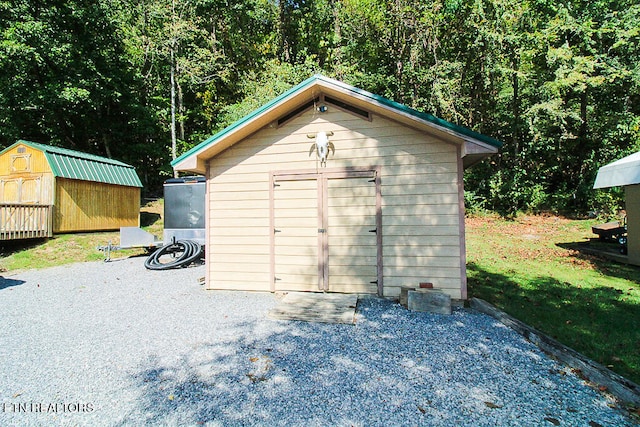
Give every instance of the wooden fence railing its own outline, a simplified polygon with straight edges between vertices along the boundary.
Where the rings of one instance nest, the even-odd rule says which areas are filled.
[[[48,205],[18,204],[0,204],[0,240],[8,240],[38,238],[52,237],[53,221],[52,214],[54,206]]]

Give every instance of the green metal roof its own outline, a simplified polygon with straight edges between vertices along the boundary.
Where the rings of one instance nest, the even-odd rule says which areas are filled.
[[[261,107],[217,133],[207,139],[172,161],[170,165],[174,166],[202,149],[215,142],[262,114],[272,108],[283,100],[319,81],[338,86],[386,107],[409,115],[421,120],[423,120],[456,133],[482,142],[496,148],[501,148],[504,144],[500,141],[479,133],[465,127],[460,126],[426,113],[421,112],[404,105],[375,94],[369,92],[321,75],[315,75],[295,86]]]
[[[81,180],[133,187],[142,187],[142,184],[133,166],[124,163],[116,160],[89,154],[73,150],[20,140],[0,153],[1,154],[20,144],[28,146],[43,152],[55,177]]]

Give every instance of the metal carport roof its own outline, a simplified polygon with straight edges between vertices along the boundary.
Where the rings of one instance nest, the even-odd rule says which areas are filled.
[[[604,166],[599,169],[593,188],[595,189],[602,188],[631,185],[640,183],[640,152],[638,152]]]

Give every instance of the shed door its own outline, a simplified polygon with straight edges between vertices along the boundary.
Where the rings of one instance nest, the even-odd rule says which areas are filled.
[[[376,206],[376,188],[370,177],[360,178],[332,179],[327,180],[328,192],[326,211],[328,246],[327,250],[328,258],[328,290],[334,292],[357,293],[377,293],[377,249]]]
[[[3,203],[18,203],[22,204],[37,203],[48,203],[48,200],[41,200],[44,193],[42,190],[43,182],[43,175],[29,175],[31,176],[8,179],[4,180],[0,180],[0,201]],[[45,179],[44,185],[50,185]]]
[[[378,225],[381,221],[377,208],[377,181],[369,174],[324,173],[297,176],[290,175],[274,178],[273,205],[274,243],[273,249],[274,277],[274,290],[343,292],[348,293],[377,293],[381,266],[379,246]]]
[[[295,181],[288,180],[277,182],[273,197],[274,215],[274,237],[275,285],[275,290],[304,291],[320,291],[318,268],[318,182],[315,178]]]

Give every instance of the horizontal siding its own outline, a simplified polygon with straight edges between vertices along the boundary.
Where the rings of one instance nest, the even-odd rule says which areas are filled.
[[[360,157],[369,157],[394,156],[406,154],[421,156],[426,155],[430,158],[435,159],[448,153],[447,149],[436,145],[426,146],[422,143],[423,139],[418,139],[414,136],[395,136],[386,146],[380,146],[376,139],[365,137],[352,132],[335,132],[329,138],[335,149],[336,158],[351,157],[355,153]],[[285,137],[279,141],[272,141],[261,139],[257,136],[246,140],[247,144],[253,144],[252,146],[244,145],[228,149],[226,153],[231,160],[246,162],[245,164],[255,164],[261,162],[253,155],[260,148],[260,155],[268,159],[275,155],[284,158],[294,158],[301,153],[308,157],[315,140],[306,134],[296,133]]]
[[[246,225],[226,226],[215,225],[210,228],[212,234],[220,237],[227,236],[231,237],[238,236],[253,236],[260,235],[260,233],[265,233],[265,227],[247,226]]]
[[[452,268],[459,268],[459,258],[453,255],[449,256],[438,254],[438,256],[423,256],[404,257],[397,261],[395,268],[399,269],[409,269],[425,267],[434,268],[441,267]]]
[[[439,216],[447,216],[454,217],[458,211],[458,203],[440,203],[433,205],[399,205],[395,206],[391,205],[384,205],[384,198],[383,203],[384,207],[383,212],[383,217],[402,216],[406,217],[411,216],[417,216],[428,217],[436,215]]]
[[[396,265],[402,266],[408,260],[410,259],[423,260],[419,262],[426,263],[426,259],[437,259],[445,257],[459,257],[459,250],[458,245],[447,245],[436,242],[426,242],[421,245],[411,244],[412,245],[406,244],[395,246],[386,245],[383,249],[383,254],[385,258],[394,257],[396,258]]]
[[[268,253],[246,253],[240,250],[235,250],[231,253],[227,252],[223,252],[217,251],[216,256],[217,260],[227,265],[238,263],[245,265],[250,262],[259,265],[269,265],[270,258]]]
[[[383,190],[383,207],[390,206],[413,206],[420,205],[426,207],[430,207],[431,205],[448,204],[454,204],[457,202],[458,198],[457,194],[449,193],[425,194],[392,195],[385,195]]]
[[[216,258],[217,255],[247,255],[252,257],[250,261],[244,261],[247,262],[260,262],[261,258],[264,254],[268,254],[270,249],[269,245],[257,244],[236,244],[233,242],[225,243],[220,244],[214,243],[210,244],[207,248],[207,254],[210,254],[215,261],[226,262],[221,258]]]
[[[405,226],[419,227],[428,226],[454,226],[458,227],[458,219],[450,215],[441,215],[417,212],[416,214],[410,215],[406,214],[402,215],[385,215],[384,217],[383,224],[392,224],[388,227]]]
[[[425,165],[438,164],[438,170],[452,169],[456,168],[456,163],[451,161],[450,153],[419,154],[413,154],[400,150],[392,150],[366,149],[358,147],[339,147],[336,142],[335,154],[333,150],[327,158],[335,163],[340,161],[355,164],[370,164],[373,159],[382,164],[407,165],[414,164],[412,157],[419,156],[424,158]],[[315,154],[308,154],[313,142],[305,142],[306,147],[301,143],[291,146],[292,150],[285,153],[262,154],[258,156],[248,157],[241,155],[231,157],[230,161],[235,161],[240,166],[255,167],[255,171],[270,171],[264,167],[279,163],[292,164],[300,166],[311,163],[315,167]]]
[[[461,276],[457,147],[376,115],[369,121],[331,107],[329,112],[321,115],[311,110],[278,127],[267,127],[216,156],[209,165],[210,201],[210,243],[213,253],[209,261],[210,281],[215,288],[239,286],[243,272],[252,272],[257,268],[265,268],[264,274],[252,273],[253,289],[268,290],[271,284],[264,256],[270,253],[270,239],[272,231],[264,220],[269,218],[269,172],[291,170],[315,170],[319,165],[314,153],[310,153],[314,140],[306,136],[321,131],[334,133],[329,138],[336,150],[328,155],[327,168],[380,166],[382,202],[383,246],[385,296],[398,296],[400,286],[417,284],[422,281],[430,281],[456,298],[460,298]],[[330,234],[330,274],[349,277],[350,266],[340,262],[340,258],[351,255],[357,237],[348,234],[348,227],[369,227],[359,224],[354,218],[367,212],[367,207],[354,205],[350,197],[336,197],[331,199],[328,213],[338,234]],[[287,218],[294,234],[290,237],[278,235],[277,258],[293,264],[305,262],[295,258],[307,226],[309,209],[313,209],[315,193],[311,192],[308,197],[282,197],[278,202],[279,218]],[[360,260],[350,261],[355,270],[369,262],[374,254],[368,254]],[[243,254],[236,263],[228,257],[216,258],[216,254]],[[316,283],[305,275],[304,282],[314,287]],[[283,281],[296,279],[283,276]]]
[[[263,232],[250,236],[220,236],[212,232],[210,235],[211,241],[211,245],[219,247],[230,245],[231,246],[260,246],[269,249],[268,238],[265,244],[265,239],[267,234]]]
[[[256,214],[263,213],[259,211],[269,210],[269,199],[261,199],[259,200],[220,200],[215,203],[210,204],[211,210],[227,211],[234,212],[237,210],[245,210],[256,211]]]
[[[269,226],[269,217],[259,217],[253,216],[249,217],[231,216],[226,217],[220,217],[216,219],[215,223],[210,224],[212,229],[221,228],[230,228],[234,229],[245,228],[252,228],[256,227],[261,228],[265,228]]]

